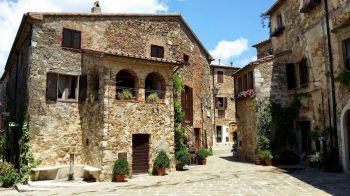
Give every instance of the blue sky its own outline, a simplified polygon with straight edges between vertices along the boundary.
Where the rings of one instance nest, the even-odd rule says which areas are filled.
[[[256,55],[255,49],[251,48],[253,44],[268,38],[268,29],[262,27],[261,23],[260,14],[266,11],[276,0],[173,0],[100,0],[102,12],[111,13],[169,13],[180,12],[196,34],[215,59],[222,59],[222,64],[229,64],[233,62],[235,66],[243,66],[253,59]],[[92,5],[95,0],[0,0],[0,74],[2,74],[6,61],[23,14],[27,12],[89,12]]]

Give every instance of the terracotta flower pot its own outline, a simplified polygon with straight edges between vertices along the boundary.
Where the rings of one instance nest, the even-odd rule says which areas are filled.
[[[200,159],[199,162],[200,165],[206,165],[206,159]]]
[[[272,160],[270,158],[269,160],[265,160],[265,164],[268,166],[272,166]]]
[[[257,164],[255,165],[262,165],[263,164],[263,160],[257,159],[255,163]]]
[[[165,168],[157,168],[156,171],[159,177],[160,176],[164,176],[165,174]]]
[[[124,182],[125,180],[125,175],[121,174],[123,175],[115,174],[114,173],[115,181],[118,182]]]

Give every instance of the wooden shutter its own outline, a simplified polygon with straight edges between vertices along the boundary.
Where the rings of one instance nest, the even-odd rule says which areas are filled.
[[[181,103],[182,111],[185,112],[186,106],[186,101],[185,90],[182,90],[181,93]]]
[[[300,85],[304,85],[308,83],[309,80],[308,75],[307,63],[307,59],[305,58],[303,58],[299,65],[300,82]]]
[[[251,70],[248,74],[248,90],[249,90],[254,88],[253,81],[253,73]]]
[[[49,73],[51,72],[47,73],[47,79],[46,96],[46,100],[49,101],[56,101],[57,99],[57,88],[58,74],[56,73]]]
[[[69,47],[71,42],[71,34],[69,30],[67,29],[63,29],[62,36],[62,47]]]
[[[227,97],[224,97],[223,100],[224,103],[223,104],[225,111],[227,108]]]
[[[193,88],[187,88],[189,89],[189,93],[188,97],[189,95],[189,101],[188,99],[189,105],[188,103],[189,111],[189,121],[193,122]]]
[[[85,101],[87,97],[87,75],[83,75],[79,77],[79,101]]]
[[[215,97],[215,108],[220,108],[218,104],[219,100],[219,98],[217,97]]]
[[[158,57],[160,58],[164,58],[164,48],[159,46],[158,49]]]
[[[72,36],[73,40],[72,45],[73,48],[80,49],[81,47],[81,32],[79,31],[73,31],[73,35]]]
[[[217,74],[217,82],[219,83],[223,83],[223,72],[222,71],[218,71]]]

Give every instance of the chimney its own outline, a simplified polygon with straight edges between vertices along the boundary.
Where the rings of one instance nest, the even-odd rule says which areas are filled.
[[[99,1],[96,1],[94,4],[93,8],[91,9],[91,13],[101,13],[101,9]]]

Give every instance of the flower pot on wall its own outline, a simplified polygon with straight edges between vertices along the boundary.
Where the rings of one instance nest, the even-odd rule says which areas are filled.
[[[158,176],[164,176],[165,174],[165,168],[157,168],[156,171]]]
[[[124,182],[125,180],[125,175],[114,174],[115,180],[117,182]]]
[[[200,159],[199,162],[200,165],[206,165],[206,159]]]

